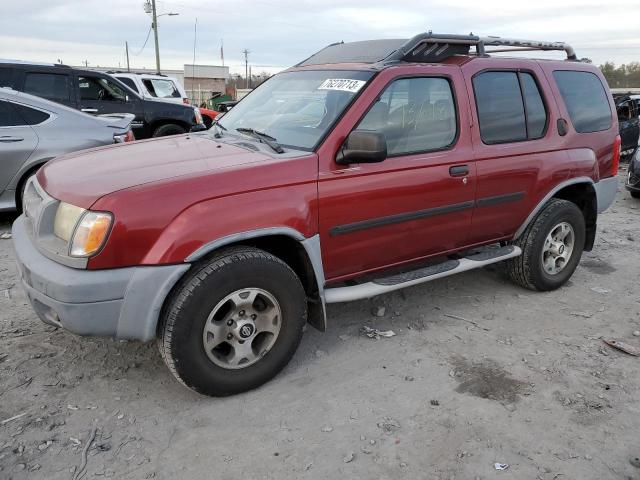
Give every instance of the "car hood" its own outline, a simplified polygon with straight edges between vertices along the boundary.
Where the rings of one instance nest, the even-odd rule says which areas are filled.
[[[248,165],[267,161],[272,158],[264,153],[251,151],[242,147],[214,140],[209,136],[189,134],[96,148],[62,156],[45,165],[38,174],[38,180],[47,193],[57,199],[88,209],[101,197],[120,190],[177,177],[205,174],[216,170],[244,168]]]

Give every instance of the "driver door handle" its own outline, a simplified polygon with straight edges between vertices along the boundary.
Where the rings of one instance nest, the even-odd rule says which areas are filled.
[[[84,108],[80,111],[87,113],[97,113],[98,111],[98,109],[94,108]]]
[[[7,143],[19,142],[24,140],[25,139],[21,137],[7,136],[0,136],[0,142]]]
[[[449,172],[452,177],[456,177],[465,176],[469,174],[469,169],[468,165],[457,165],[449,168]]]

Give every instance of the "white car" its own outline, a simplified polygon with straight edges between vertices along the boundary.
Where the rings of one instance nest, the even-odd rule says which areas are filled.
[[[106,72],[114,77],[142,96],[146,98],[177,103],[189,104],[189,99],[183,87],[176,78],[159,74],[136,73],[124,72]]]

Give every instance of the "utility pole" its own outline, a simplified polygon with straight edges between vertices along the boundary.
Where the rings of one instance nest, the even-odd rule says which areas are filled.
[[[127,68],[127,72],[130,72],[129,54],[128,44],[127,40],[125,43],[126,51]]]
[[[251,52],[245,48],[243,51],[245,58],[245,88],[249,88],[248,66],[248,54]]]
[[[161,73],[160,68],[159,42],[158,37],[158,26],[156,8],[156,0],[151,0],[152,4],[152,17],[155,41],[155,45],[156,65],[157,73],[159,74]]]

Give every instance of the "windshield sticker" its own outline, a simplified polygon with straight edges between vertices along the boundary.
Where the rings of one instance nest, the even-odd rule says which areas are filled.
[[[349,92],[354,93],[359,91],[363,86],[367,82],[362,80],[344,79],[326,79],[318,88],[318,90],[336,90]]]

